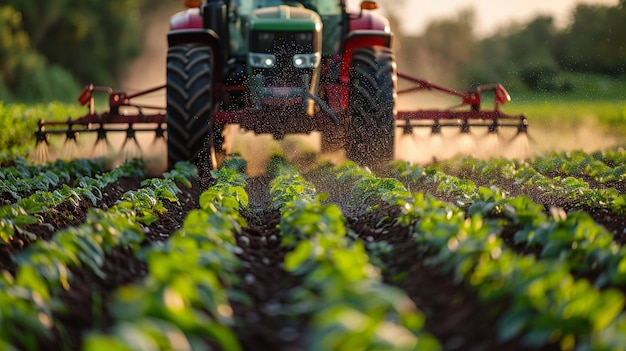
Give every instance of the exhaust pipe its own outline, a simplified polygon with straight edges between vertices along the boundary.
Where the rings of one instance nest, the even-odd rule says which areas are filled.
[[[207,0],[205,4],[201,8],[201,13],[203,17],[203,25],[205,29],[211,29],[217,34],[220,39],[220,43],[223,62],[227,61],[230,55],[230,43],[228,13],[228,6],[224,0]]]

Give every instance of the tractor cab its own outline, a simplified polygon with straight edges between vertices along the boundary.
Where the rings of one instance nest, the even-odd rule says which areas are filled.
[[[330,57],[339,53],[343,35],[347,31],[345,1],[330,0],[232,0],[230,1],[208,1],[197,11],[203,18],[203,26],[213,30],[217,35],[222,46],[217,50],[222,54],[223,64],[217,64],[223,68],[224,77],[223,81],[230,91],[229,98],[225,103],[229,109],[239,109],[246,106],[251,106],[258,110],[265,110],[280,106],[300,105],[299,110],[310,116],[314,114],[316,104],[332,115],[330,108],[318,98],[323,57]],[[241,87],[240,91],[235,91],[237,87]]]
[[[248,39],[247,70],[250,81],[250,94],[256,108],[260,109],[268,105],[280,105],[302,103],[303,109],[313,113],[311,101],[308,96],[316,94],[320,68],[322,49],[322,21],[317,13],[302,6],[282,5],[258,9],[252,12],[248,20]]]
[[[343,1],[331,0],[249,0],[234,0],[233,6],[238,17],[244,20],[251,18],[254,11],[271,7],[276,7],[284,5],[304,9],[315,12],[320,18],[322,22],[322,36],[324,40],[322,44],[322,51],[324,55],[335,54],[339,49],[342,31],[341,30],[343,21],[342,20],[345,13],[345,5]],[[232,33],[237,31],[241,28],[233,28]]]
[[[324,55],[335,54],[339,50],[342,31],[343,16],[345,15],[345,5],[343,1],[331,0],[233,0],[230,5],[234,20],[230,33],[234,35],[244,34],[247,27],[247,21],[252,18],[255,11],[272,7],[287,6],[303,9],[315,12],[320,17],[322,24],[322,51]],[[241,49],[246,48],[245,42],[247,38],[241,36],[230,44],[237,47],[236,52],[242,52]]]

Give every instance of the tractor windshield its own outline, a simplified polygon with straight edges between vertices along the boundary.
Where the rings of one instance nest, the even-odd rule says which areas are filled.
[[[334,0],[237,0],[234,2],[238,5],[240,15],[248,15],[256,9],[262,8],[282,5],[301,6],[315,11],[321,15],[341,15],[341,8],[340,1]]]
[[[254,11],[258,9],[282,5],[296,6],[306,8],[317,12],[320,16],[323,22],[322,37],[322,52],[326,55],[336,54],[339,49],[341,36],[342,10],[342,2],[338,0],[233,0],[234,9],[237,14],[236,18],[238,23],[231,23],[231,26],[236,26],[231,31],[231,39],[235,39],[233,43],[233,52],[241,52],[245,51],[246,45],[246,34],[241,30],[246,27],[243,25]]]

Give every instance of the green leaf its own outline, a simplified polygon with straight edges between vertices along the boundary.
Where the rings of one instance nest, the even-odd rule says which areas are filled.
[[[501,319],[499,322],[498,340],[502,342],[507,342],[520,335],[524,329],[528,326],[530,321],[535,314],[530,309],[518,308],[511,308]]]
[[[28,265],[21,265],[17,271],[17,275],[15,285],[27,288],[35,292],[46,301],[50,299],[50,294],[48,286],[36,270],[34,266]]]
[[[612,290],[607,290],[602,293],[601,300],[597,307],[593,312],[592,318],[593,330],[597,332],[602,330],[612,322],[623,310],[625,302],[625,298],[619,291],[610,289]]]
[[[205,329],[210,336],[221,346],[222,350],[227,351],[238,351],[242,350],[241,346],[238,341],[236,336],[233,331],[226,327],[217,323],[211,323],[207,325],[206,324]]]
[[[285,261],[284,266],[285,270],[292,272],[297,270],[307,262],[313,255],[313,243],[309,240],[304,240],[299,242],[295,249],[287,254],[285,257]]]
[[[199,203],[202,209],[206,209],[210,206],[215,202],[220,200],[223,196],[223,192],[217,189],[213,188],[209,188],[201,194],[199,201]]]
[[[108,351],[112,350],[127,351],[134,351],[124,340],[119,339],[114,336],[103,335],[99,334],[88,334],[83,343],[82,349],[85,351]]]

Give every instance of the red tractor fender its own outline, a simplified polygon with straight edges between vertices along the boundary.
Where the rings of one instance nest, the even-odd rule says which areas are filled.
[[[350,18],[350,24],[349,31],[344,40],[342,48],[343,63],[340,78],[342,82],[347,83],[350,64],[352,57],[352,52],[357,48],[371,46],[382,46],[391,47],[392,34],[390,28],[389,20],[385,17],[376,13],[368,12],[362,12],[358,17]]]
[[[170,30],[191,29],[193,28],[198,29],[203,29],[203,19],[199,8],[191,8],[184,11],[179,12],[173,15],[170,19]]]
[[[379,46],[391,47],[392,35],[388,19],[375,13],[367,12],[363,12],[360,16],[350,19],[350,26],[349,31],[344,40],[341,51],[342,55],[342,61],[339,79],[341,83],[340,92],[336,92],[337,87],[328,87],[335,91],[330,95],[335,97],[332,106],[339,104],[344,111],[348,108],[349,94],[349,90],[348,86],[349,80],[349,74],[353,51],[358,48],[362,47]],[[341,102],[337,101],[338,96]]]
[[[357,30],[349,33],[346,37],[343,47],[343,61],[340,76],[341,83],[349,83],[349,70],[352,57],[353,50],[363,47],[378,46],[391,47],[392,34],[389,32],[385,32],[378,30]]]
[[[377,13],[364,11],[359,15],[350,18],[350,32],[360,30],[376,30],[385,32],[390,33],[390,25],[389,20],[385,17]]]

